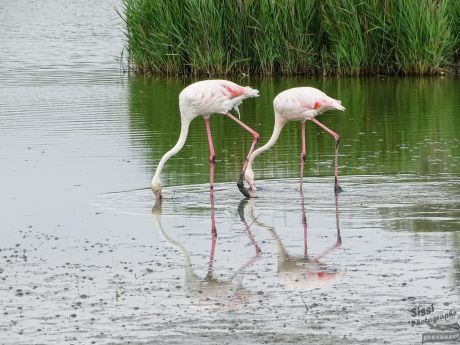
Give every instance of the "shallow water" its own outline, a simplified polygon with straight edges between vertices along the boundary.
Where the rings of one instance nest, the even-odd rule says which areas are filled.
[[[251,200],[245,200],[234,185],[252,138],[224,116],[212,117],[211,122],[217,156],[215,199],[209,199],[209,153],[202,119],[193,121],[185,149],[167,163],[163,175],[165,201],[156,205],[148,187],[155,167],[162,155],[176,142],[179,129],[177,93],[192,80],[129,77],[122,73],[116,60],[123,46],[121,21],[114,10],[118,2],[78,0],[68,4],[32,0],[19,2],[7,1],[0,11],[0,27],[9,34],[0,36],[0,183],[2,216],[0,220],[0,331],[2,344],[68,344],[233,343],[294,343],[343,344],[420,343],[422,333],[431,330],[425,325],[411,327],[412,307],[434,305],[436,313],[458,308],[460,288],[459,231],[460,215],[459,80],[454,78],[374,78],[352,79],[299,78],[266,80],[252,78],[234,79],[258,88],[262,96],[241,106],[242,119],[261,133],[261,143],[269,139],[273,124],[271,101],[280,90],[299,85],[312,85],[341,100],[347,109],[345,113],[329,112],[320,119],[341,135],[340,160],[342,195],[334,197],[332,172],[334,141],[309,123],[307,127],[307,159],[303,194],[299,189],[300,129],[297,123],[287,126],[275,147],[257,158],[254,166],[259,189]]]

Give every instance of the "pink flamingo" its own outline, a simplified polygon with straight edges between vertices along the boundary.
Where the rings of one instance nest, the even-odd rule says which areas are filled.
[[[321,91],[311,87],[299,87],[286,90],[278,94],[273,101],[275,116],[275,120],[274,129],[271,137],[267,143],[253,152],[249,158],[244,177],[252,190],[256,190],[254,179],[254,173],[252,169],[252,164],[254,160],[258,155],[272,147],[278,139],[281,131],[288,121],[301,121],[302,139],[301,168],[300,190],[303,186],[304,164],[306,155],[305,136],[305,124],[307,120],[312,121],[334,137],[336,143],[335,148],[335,184],[334,188],[336,193],[343,191],[338,182],[338,148],[340,140],[340,136],[318,121],[315,117],[329,110],[339,110],[343,111],[346,109],[341,105],[341,101],[331,98]],[[243,184],[242,177],[240,177],[239,184]]]
[[[259,134],[230,113],[230,109],[235,109],[239,116],[239,111],[238,107],[244,99],[259,96],[259,91],[248,86],[244,87],[232,82],[224,80],[207,80],[194,83],[183,89],[179,96],[179,104],[181,116],[181,129],[179,138],[175,146],[162,157],[159,163],[151,183],[151,188],[157,199],[162,198],[160,176],[163,167],[167,160],[181,150],[185,143],[188,133],[190,122],[201,114],[204,119],[210,151],[210,193],[213,195],[215,153],[212,139],[209,119],[211,114],[217,113],[226,115],[236,122],[253,136],[253,142],[242,170],[241,176],[243,176],[247,166],[249,157],[254,150],[254,148],[259,139]]]

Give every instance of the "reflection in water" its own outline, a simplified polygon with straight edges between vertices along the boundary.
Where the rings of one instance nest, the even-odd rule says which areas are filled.
[[[214,274],[214,266],[217,237],[217,231],[215,219],[214,202],[213,196],[211,199],[211,246],[207,274],[203,279],[194,272],[189,252],[182,244],[168,236],[163,227],[161,222],[162,206],[163,199],[157,199],[152,211],[153,219],[156,228],[159,232],[164,240],[174,247],[178,249],[182,255],[185,274],[184,281],[185,293],[189,298],[192,303],[201,304],[209,304],[224,305],[228,307],[235,307],[248,302],[253,293],[242,285],[243,276],[242,275],[245,269],[252,265],[259,256],[260,250],[251,233],[247,229],[247,234],[254,246],[255,250],[255,255],[226,280],[217,279]]]
[[[335,195],[335,207],[337,234],[336,242],[331,246],[318,255],[312,257],[308,253],[308,224],[307,224],[303,193],[301,190],[301,215],[304,237],[304,254],[301,256],[295,256],[288,253],[281,239],[273,227],[264,224],[258,220],[254,213],[254,198],[247,200],[242,200],[240,204],[239,211],[240,216],[248,228],[247,223],[244,219],[244,208],[248,207],[248,214],[251,219],[251,224],[254,224],[266,230],[274,241],[276,245],[278,261],[277,270],[278,276],[281,282],[288,288],[301,289],[321,286],[329,283],[341,277],[343,273],[337,267],[321,264],[321,259],[334,250],[340,247],[342,243],[339,222],[339,213],[338,194]]]

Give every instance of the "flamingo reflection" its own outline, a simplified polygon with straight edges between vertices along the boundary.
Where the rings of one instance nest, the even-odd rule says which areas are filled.
[[[280,281],[287,287],[297,289],[301,289],[324,286],[340,278],[344,274],[337,267],[323,264],[320,260],[334,250],[340,247],[342,243],[340,231],[338,195],[335,195],[335,213],[337,233],[335,241],[332,245],[317,256],[312,256],[308,254],[308,224],[307,224],[303,193],[302,191],[300,200],[301,206],[301,219],[303,227],[304,239],[304,252],[301,256],[289,254],[274,227],[263,224],[254,214],[254,205],[255,199],[245,199],[240,202],[239,210],[240,216],[246,225],[248,223],[244,219],[244,210],[246,206],[251,223],[266,230],[274,241],[277,249],[277,274]]]
[[[245,288],[242,283],[244,270],[253,264],[260,254],[260,249],[253,237],[247,229],[246,233],[255,249],[255,255],[243,265],[233,274],[224,280],[216,278],[214,274],[214,266],[217,238],[217,231],[215,219],[214,201],[211,197],[211,246],[207,274],[203,279],[194,272],[191,260],[190,255],[185,246],[170,237],[165,231],[161,223],[162,207],[163,199],[157,199],[155,205],[152,210],[154,224],[163,239],[173,247],[179,250],[182,256],[185,276],[184,277],[184,291],[191,303],[200,304],[224,305],[228,307],[234,307],[241,304],[247,303],[254,294],[253,292]]]

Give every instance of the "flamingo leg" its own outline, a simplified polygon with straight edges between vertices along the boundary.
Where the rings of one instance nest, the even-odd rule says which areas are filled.
[[[310,118],[309,120],[310,120],[326,131],[328,133],[334,137],[335,141],[335,183],[334,187],[335,193],[339,193],[343,191],[341,187],[339,186],[338,181],[338,150],[340,141],[340,137],[338,134],[331,130],[326,126],[314,118]]]
[[[335,197],[335,206],[336,220],[337,234],[337,238],[336,243],[332,246],[328,248],[316,257],[313,259],[317,261],[329,253],[337,248],[341,247],[342,243],[339,221],[339,209],[338,194],[336,194]]]
[[[256,255],[256,256],[260,254],[261,250],[252,234],[250,230],[250,226],[252,225],[252,222],[249,226],[245,219],[244,212],[244,208],[247,203],[247,199],[246,199],[241,202],[240,203],[238,207],[238,211],[240,218],[243,223],[245,230],[246,233],[248,237],[255,249]]]
[[[213,195],[214,174],[215,156],[215,152],[212,138],[210,126],[209,117],[208,118],[204,118],[207,135],[210,152],[210,158],[209,156],[210,166],[210,190],[211,198]]]
[[[213,266],[215,258],[215,253],[217,238],[217,230],[215,221],[214,200],[214,199],[211,195],[211,248],[209,261],[208,268],[208,277],[212,277],[213,275]]]
[[[338,195],[336,192],[335,197],[335,203],[336,215],[336,219],[337,237],[336,246],[340,246],[342,243],[340,228],[339,210],[339,206]]]
[[[261,250],[254,238],[250,230],[250,226],[245,222],[244,223],[245,227],[245,231],[246,231],[248,237],[253,245],[255,249],[256,255],[259,255],[261,251]]]
[[[244,177],[246,169],[248,165],[249,159],[253,152],[258,141],[259,141],[260,137],[259,133],[254,130],[245,124],[237,118],[228,112],[227,115],[229,117],[237,123],[243,128],[250,133],[253,137],[253,141],[242,169],[237,185],[242,194],[248,198],[250,197],[249,193],[245,187],[244,186]]]
[[[306,218],[306,214],[305,210],[303,193],[301,190],[301,215],[302,219],[301,219],[304,231],[304,256],[306,259],[308,252],[308,226]]]
[[[212,233],[211,249],[210,254],[209,262],[208,267],[208,277],[212,277],[213,275],[213,267],[215,255],[216,243],[217,237],[217,233]]]
[[[300,184],[300,189],[302,192],[303,188],[303,184],[304,170],[304,165],[306,157],[306,150],[305,131],[305,121],[302,121],[301,124],[302,140],[302,144],[301,161]]]

